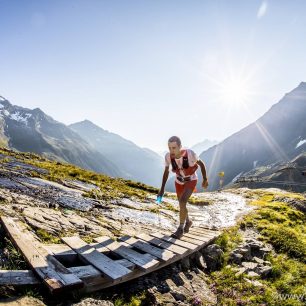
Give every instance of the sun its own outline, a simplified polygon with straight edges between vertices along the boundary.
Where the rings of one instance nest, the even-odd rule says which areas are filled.
[[[223,83],[221,87],[220,93],[222,97],[222,101],[226,104],[228,104],[238,106],[244,104],[248,99],[250,95],[250,91],[248,85],[245,81],[238,79],[234,79],[236,80],[230,80],[226,82]]]

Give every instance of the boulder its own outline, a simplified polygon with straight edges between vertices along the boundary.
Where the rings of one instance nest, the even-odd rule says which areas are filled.
[[[224,259],[223,258],[224,253],[223,252],[219,245],[213,244],[212,244],[203,250],[203,254],[207,267],[208,270],[210,271],[214,271],[220,268],[223,264]]]

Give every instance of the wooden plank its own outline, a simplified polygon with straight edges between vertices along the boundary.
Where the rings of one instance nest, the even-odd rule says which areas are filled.
[[[159,261],[153,256],[149,254],[142,254],[132,249],[125,246],[118,242],[114,241],[108,237],[104,236],[93,238],[95,239],[93,240],[98,242],[94,247],[99,251],[100,251],[100,247],[104,248],[108,248],[109,250],[134,263],[136,266],[145,271],[152,267],[158,266],[159,262]]]
[[[98,281],[102,281],[100,280],[103,279],[104,275],[101,271],[95,268],[94,266],[90,265],[85,265],[87,266],[82,266],[72,267],[68,268],[71,272],[78,276],[79,278],[88,283],[88,281],[94,279],[98,279]]]
[[[87,262],[91,264],[96,268],[105,274],[105,276],[113,280],[121,280],[128,276],[132,271],[130,270],[99,252],[95,249],[89,245],[77,236],[67,237],[60,238],[76,252]]]
[[[208,239],[213,237],[214,236],[209,236],[207,237],[206,235],[206,237],[200,234],[188,233],[184,233],[184,236],[190,238],[198,240],[202,242],[207,242],[205,241],[210,240]]]
[[[1,220],[5,229],[6,229],[14,244],[22,253],[28,263],[39,277],[41,278],[43,282],[53,294],[54,293],[70,288],[80,288],[84,285],[82,281],[65,267],[43,248],[41,244],[18,222],[9,217],[2,216]]]
[[[204,233],[200,233],[192,231],[193,232],[189,232],[190,235],[194,235],[198,237],[200,238],[198,239],[204,239],[202,240],[207,239],[205,240],[215,238],[219,236],[220,235],[212,235]]]
[[[220,235],[221,232],[217,231],[209,230],[210,229],[205,229],[197,227],[192,227],[194,228],[191,228],[189,232],[193,232],[209,235],[214,236],[218,235],[216,236]]]
[[[136,237],[152,244],[161,248],[163,248],[177,254],[181,255],[186,254],[188,253],[188,249],[162,240],[153,236],[143,233],[139,234],[134,235],[136,236]]]
[[[136,266],[135,264],[128,260],[123,258],[124,259],[119,259],[114,261],[117,263],[118,263],[131,270],[134,270]]]
[[[124,236],[119,238],[120,241],[123,241],[140,250],[144,252],[146,252],[162,260],[162,261],[166,261],[178,255],[170,251],[159,248],[156,247],[142,240],[136,239],[132,237],[128,236]]]
[[[0,270],[0,285],[9,285],[13,286],[28,285],[34,285],[41,284],[41,282],[34,274],[31,270]]]
[[[111,251],[107,248],[102,246],[99,248],[99,252],[102,253],[106,254],[110,252]],[[91,243],[89,245],[95,248],[95,247],[97,243],[95,242]]]
[[[184,234],[180,239],[180,240],[195,244],[199,246],[200,245],[202,245],[203,241],[201,241],[197,239],[196,239],[186,236],[186,234]]]
[[[202,241],[198,239],[193,238],[186,236],[188,234],[184,234],[179,240],[187,242],[194,244],[198,246],[202,244]],[[167,231],[163,232],[167,235],[171,236],[172,232]]]
[[[157,232],[149,234],[154,237],[158,238],[167,242],[175,244],[179,246],[181,246],[188,249],[193,251],[193,250],[197,249],[198,246],[195,244],[194,244],[177,239],[173,238],[168,235]]]
[[[160,265],[156,267],[153,267],[145,271],[139,269],[135,269],[132,274],[131,274],[123,281],[125,282],[129,280],[135,279],[139,277],[143,276],[156,270],[159,269],[159,270],[181,259],[181,257],[180,256],[176,256],[166,261],[160,262]],[[215,238],[211,238],[208,242],[204,243],[201,245],[195,245],[184,241],[178,240],[160,233],[152,233],[155,235],[159,237],[157,238],[164,239],[170,239],[171,244],[172,243],[179,243],[184,245],[188,245],[193,248],[188,250],[191,254],[199,250],[210,243]],[[106,282],[102,280],[102,281],[99,282],[92,285],[90,285],[86,286],[86,292],[91,292],[107,288],[115,284],[115,282],[111,283],[110,281]]]

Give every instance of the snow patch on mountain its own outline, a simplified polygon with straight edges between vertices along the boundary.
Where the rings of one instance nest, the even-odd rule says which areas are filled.
[[[26,125],[28,121],[28,120],[32,115],[28,113],[22,114],[20,112],[16,111],[16,112],[12,114],[11,113],[9,117],[13,120],[14,120],[25,123]]]
[[[297,143],[296,148],[297,148],[304,144],[305,142],[306,144],[306,139],[302,139],[304,140],[301,140]]]

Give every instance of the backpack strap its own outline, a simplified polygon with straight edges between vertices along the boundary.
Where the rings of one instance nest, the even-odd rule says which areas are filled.
[[[185,169],[189,168],[189,166],[187,150],[185,150],[183,154],[183,159],[182,168]],[[174,171],[178,171],[180,170],[175,160],[175,158],[171,158],[171,154],[170,156],[172,168]]]

